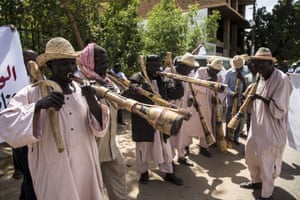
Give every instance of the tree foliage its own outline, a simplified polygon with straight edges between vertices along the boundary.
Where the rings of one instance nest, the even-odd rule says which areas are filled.
[[[62,4],[60,1],[46,0],[41,0],[37,1],[33,0],[4,0],[0,2],[0,24],[14,24],[20,33],[22,44],[24,49],[32,49],[38,52],[43,52],[47,41],[53,37],[61,36],[66,38],[73,44],[76,49],[80,49],[77,41],[75,40],[74,35]],[[89,27],[92,13],[98,13],[98,9],[91,9],[91,5],[97,6],[97,0],[84,0],[80,1],[72,0],[68,0],[67,5],[71,13],[74,17],[74,20],[77,24],[81,36],[89,35],[90,29]]]
[[[256,49],[262,46],[266,46],[272,50],[273,54],[279,61],[286,60],[294,61],[299,59],[300,57],[300,1],[286,0],[280,0],[277,5],[274,6],[272,13],[268,13],[264,7],[257,10],[255,22],[256,22]]]
[[[141,41],[141,37],[137,26],[139,18],[136,12],[137,0],[129,0],[125,1],[122,1],[104,4],[104,11],[101,17],[101,32],[94,32],[96,37],[99,42],[108,51],[110,60],[112,64],[119,62],[123,65],[124,69],[128,74],[136,71],[137,61],[138,54],[140,53],[142,48]]]
[[[182,14],[182,10],[176,6],[175,0],[161,0],[159,4],[158,4],[152,9],[148,15],[147,25],[144,28],[143,36],[144,48],[144,54],[157,54],[161,56],[165,56],[166,52],[170,51],[171,52],[176,55],[182,54],[185,47],[185,43],[187,27],[187,22],[186,18]]]
[[[87,39],[91,39],[106,48],[112,63],[118,61],[127,66],[135,66],[137,55],[141,50],[142,46],[140,42],[140,37],[137,27],[138,17],[136,13],[137,0],[131,0],[102,3],[98,0],[62,0],[58,1],[48,0],[4,0],[0,2],[0,24],[4,25],[9,24],[14,24],[20,33],[22,45],[24,49],[32,49],[40,53],[44,51],[45,45],[48,40],[53,37],[62,36],[71,42],[75,49],[79,50],[83,47],[82,42]]]
[[[48,40],[53,37],[62,36],[71,42],[76,50],[80,50],[84,41],[89,38],[106,49],[109,56],[111,65],[119,61],[124,67],[128,75],[137,70],[137,58],[139,54],[155,53],[163,57],[168,50],[175,55],[181,55],[189,48],[195,47],[200,39],[204,38],[206,42],[211,40],[210,36],[214,36],[215,29],[215,25],[217,18],[205,20],[204,26],[197,25],[196,29],[192,30],[188,30],[188,24],[192,23],[190,18],[194,12],[191,12],[187,15],[182,15],[182,10],[176,6],[175,0],[162,0],[149,14],[147,24],[142,31],[137,24],[141,24],[136,11],[138,0],[109,1],[89,0],[62,0],[58,1],[48,0],[2,0],[0,3],[0,25],[15,24],[20,34],[23,49],[32,49],[40,53],[44,52],[45,45]],[[199,5],[192,6],[194,10],[199,9]]]
[[[169,0],[162,0],[149,13],[147,22],[144,28],[143,37],[144,47],[143,49],[145,54],[157,54],[164,58],[166,52],[170,51],[174,55],[182,55],[187,51],[191,52],[200,42],[214,42],[216,37],[216,32],[218,28],[218,20],[220,19],[220,15],[219,11],[214,11],[208,16],[203,18],[203,23],[196,22],[195,17],[200,8],[200,4],[193,4],[189,5],[188,12],[183,15],[181,9],[176,6],[175,0],[167,1]]]
[[[203,18],[203,22],[202,23],[198,23],[194,20],[194,16],[196,15],[199,10],[198,6],[199,5],[195,4],[194,5],[190,5],[189,10],[188,18],[189,18],[190,29],[187,32],[186,51],[191,52],[201,43],[210,42],[216,42],[216,33],[219,27],[219,23],[218,22],[221,18],[220,12],[217,10],[213,10],[211,14],[206,17]]]

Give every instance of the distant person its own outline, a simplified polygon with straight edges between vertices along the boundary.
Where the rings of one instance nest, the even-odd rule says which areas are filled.
[[[194,88],[196,95],[196,100],[201,106],[200,108],[203,114],[204,119],[206,123],[208,130],[212,135],[211,137],[216,138],[216,132],[214,132],[214,127],[216,123],[214,114],[213,109],[216,105],[216,95],[214,91],[208,88],[199,85],[195,85]],[[222,82],[222,78],[219,72],[224,68],[223,63],[221,59],[216,57],[211,59],[207,66],[199,68],[196,72],[194,78],[197,79],[210,81],[215,82]],[[207,142],[205,135],[207,134],[200,120],[198,115],[193,115],[192,118],[197,118],[197,121],[193,120],[194,124],[191,124],[192,128],[198,132],[198,137],[200,141],[200,147],[199,152],[203,155],[207,157],[213,157],[209,149],[209,145]]]
[[[245,157],[251,179],[249,182],[245,182],[240,185],[240,187],[248,189],[261,189],[261,195],[259,200],[273,200],[272,196],[274,188],[274,182],[276,177],[278,177],[281,171],[283,153],[287,142],[288,124],[288,114],[289,100],[292,90],[292,85],[287,75],[281,71],[274,68],[273,63],[275,59],[272,56],[271,52],[268,48],[262,47],[251,58],[257,71],[261,76],[255,94],[251,96],[253,103],[251,113],[251,123],[245,149]]]
[[[128,80],[127,79],[126,75],[122,72],[122,66],[121,64],[117,62],[118,63],[115,63],[113,68],[111,69],[110,70],[111,73],[120,78],[124,80]]]
[[[188,145],[192,144],[192,138],[196,133],[193,131],[187,131],[186,128],[190,127],[190,120],[186,121],[183,121],[181,128],[176,136],[171,136],[169,140],[171,144],[173,152],[173,157],[176,158],[176,148],[177,150],[178,163],[189,166],[193,166],[193,162],[185,156],[189,153],[189,149]],[[180,108],[184,109],[189,110],[188,105],[188,101],[191,93],[187,82],[171,79],[166,78],[167,90],[168,101],[172,102]],[[189,77],[194,76],[193,70],[197,67],[199,67],[199,63],[195,59],[193,55],[189,53],[185,53],[181,58],[177,60],[173,68],[169,67],[165,68],[165,72],[170,73],[175,73],[181,75],[187,76]]]
[[[257,79],[256,74],[257,76],[257,72],[253,62],[251,59],[248,59],[246,63],[247,66],[249,70],[249,73],[245,75],[245,80],[247,89],[245,91],[243,94],[243,99],[245,100],[247,97],[247,93],[244,93],[247,91],[249,91],[248,88],[250,85],[255,83]],[[249,131],[251,118],[251,109],[248,109],[246,113],[245,114],[244,118],[246,118],[246,124],[247,132]],[[247,133],[245,136],[247,137]]]
[[[284,60],[281,64],[280,66],[279,64],[279,70],[280,70],[285,73],[287,73],[289,69],[288,61],[286,60]]]
[[[245,73],[243,69],[244,62],[241,56],[235,55],[231,60],[231,64],[232,68],[227,70],[224,83],[228,85],[227,89],[226,104],[226,124],[228,124],[231,119],[236,113],[238,111],[241,104],[242,96],[242,94],[245,88],[245,81],[244,77]],[[226,137],[229,142],[229,144],[234,143],[239,146],[239,137],[241,128],[239,123],[239,125],[233,134],[233,138],[231,138],[232,134],[230,129],[226,127]]]

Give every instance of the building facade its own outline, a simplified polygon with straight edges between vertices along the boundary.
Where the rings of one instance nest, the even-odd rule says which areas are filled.
[[[207,13],[208,16],[213,10],[220,10],[221,18],[219,28],[216,34],[216,37],[218,41],[215,45],[216,45],[216,55],[224,56],[228,57],[232,57],[237,54],[241,54],[244,53],[244,38],[243,33],[245,28],[249,28],[249,24],[245,17],[246,13],[246,6],[253,4],[253,0],[176,0],[177,5],[182,8],[183,12],[188,10],[188,5],[198,3],[200,6],[200,10],[206,10],[201,13]],[[154,6],[160,2],[160,0],[142,0],[139,6],[137,11],[139,15],[146,19],[147,13],[152,10],[153,6]],[[199,44],[195,44],[196,47]]]

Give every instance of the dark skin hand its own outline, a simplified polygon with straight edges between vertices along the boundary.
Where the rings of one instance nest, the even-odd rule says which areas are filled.
[[[96,93],[94,88],[89,85],[85,85],[81,87],[83,97],[84,95],[86,99],[90,109],[92,113],[96,118],[99,122],[101,126],[103,125],[102,116],[102,111],[100,106],[96,98]]]
[[[58,110],[63,106],[64,102],[64,95],[62,93],[56,92],[50,92],[47,96],[36,102],[35,109],[36,113],[37,112],[42,109],[46,109],[51,107],[56,109],[57,110]]]
[[[265,104],[269,105],[270,104],[270,100],[267,99],[257,94],[253,94],[255,95],[251,95],[248,97],[252,100],[258,99],[263,101]]]

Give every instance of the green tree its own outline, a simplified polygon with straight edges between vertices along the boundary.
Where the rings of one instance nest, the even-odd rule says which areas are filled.
[[[37,1],[33,0],[2,0],[0,3],[0,24],[14,24],[20,33],[22,45],[24,49],[32,49],[39,52],[43,52],[47,41],[52,37],[62,36],[69,40],[73,44],[76,49],[81,49],[82,45],[80,42],[81,37],[89,35],[92,30],[89,25],[90,25],[89,20],[97,21],[92,18],[98,14],[99,1],[95,0],[84,0],[80,1],[72,0],[64,1],[63,4],[59,1],[47,0],[41,0]],[[80,38],[77,37],[73,30],[74,24],[76,24]],[[73,16],[73,20],[70,21],[65,12],[67,7],[69,14]]]
[[[209,42],[213,43],[216,42],[216,33],[219,27],[219,23],[218,23],[221,18],[220,12],[217,10],[213,10],[208,16],[203,18],[203,22],[201,23],[194,21],[194,17],[199,9],[199,6],[197,4],[191,5],[190,4],[189,10],[189,14],[188,14],[190,29],[187,33],[186,51],[191,52],[195,49],[195,45],[196,46],[202,42]]]
[[[157,54],[164,58],[166,52],[170,51],[174,55],[182,55],[187,51],[191,52],[200,42],[215,42],[216,34],[215,34],[218,28],[218,22],[221,17],[219,11],[213,10],[211,14],[203,19],[203,23],[198,23],[195,19],[200,7],[199,4],[190,4],[187,14],[183,14],[181,9],[176,6],[175,0],[167,1],[169,0],[162,0],[149,12],[148,19],[144,28],[143,37],[144,45],[145,45],[143,49],[145,54],[151,53]]]
[[[107,50],[110,60],[111,65],[119,61],[122,64],[127,75],[137,70],[137,59],[138,55],[141,51],[142,47],[140,33],[137,26],[139,20],[140,20],[136,12],[137,2],[136,0],[128,0],[124,1],[114,2],[103,4],[103,12],[101,15],[101,32],[94,32],[94,36],[99,43]]]
[[[180,55],[184,52],[185,46],[187,26],[187,19],[182,15],[182,11],[180,8],[176,7],[175,0],[161,0],[159,4],[158,4],[152,9],[148,15],[147,25],[144,27],[143,38],[144,45],[143,52],[145,54],[157,54],[162,57],[166,55],[166,52],[170,51],[175,55]]]
[[[300,55],[300,28],[299,30],[300,22],[300,1],[286,0],[281,0],[273,7],[272,14],[267,12],[265,8],[258,9],[255,20],[256,24],[256,49],[262,46],[266,46],[272,50],[274,56],[280,61],[285,60],[294,61],[299,59]]]

